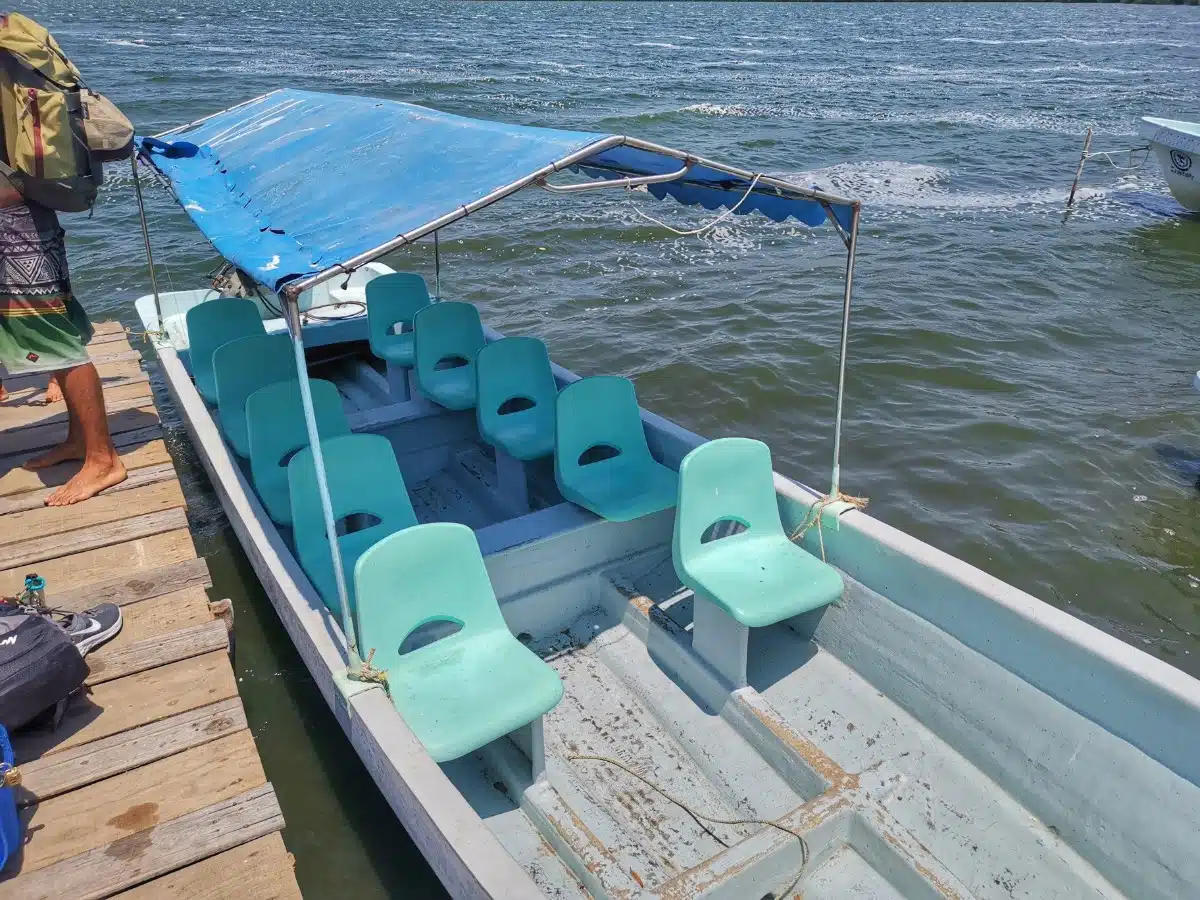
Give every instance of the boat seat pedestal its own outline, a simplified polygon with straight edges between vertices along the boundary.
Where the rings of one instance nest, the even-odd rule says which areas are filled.
[[[748,649],[750,628],[735,619],[718,606],[698,596],[694,596],[693,613],[692,650],[735,689],[747,686]]]

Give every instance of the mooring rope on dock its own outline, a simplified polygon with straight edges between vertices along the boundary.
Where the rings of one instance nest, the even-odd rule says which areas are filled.
[[[810,529],[815,525],[817,526],[821,556],[823,562],[827,562],[823,537],[822,514],[826,508],[838,502],[843,502],[857,510],[861,511],[865,509],[869,503],[869,497],[858,497],[845,494],[839,490],[833,494],[823,496],[820,500],[811,507],[800,524],[789,536],[793,542],[799,543]]]

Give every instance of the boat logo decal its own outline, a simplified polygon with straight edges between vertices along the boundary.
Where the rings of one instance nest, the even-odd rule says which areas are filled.
[[[1191,167],[1193,162],[1190,155],[1180,150],[1172,150],[1170,155],[1173,167],[1181,173],[1186,173]]]

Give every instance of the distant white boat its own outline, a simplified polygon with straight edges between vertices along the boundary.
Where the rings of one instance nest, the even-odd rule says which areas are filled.
[[[1194,211],[1200,211],[1200,123],[1149,117],[1144,117],[1139,128],[1139,136],[1147,139],[1160,161],[1171,193],[1182,206]]]

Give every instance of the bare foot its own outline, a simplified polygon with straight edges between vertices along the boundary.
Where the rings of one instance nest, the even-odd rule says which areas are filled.
[[[0,402],[6,402],[9,398],[9,393],[7,389],[0,384]]]
[[[50,381],[42,402],[46,405],[63,402],[64,399],[61,387],[56,379],[52,378]]]
[[[46,506],[66,506],[89,499],[104,490],[123,482],[127,477],[126,469],[119,459],[115,457],[104,463],[86,462],[79,472],[57,490],[45,499]]]
[[[71,442],[65,441],[53,447],[45,453],[30,459],[23,464],[23,468],[30,470],[37,470],[49,467],[65,461],[83,459],[85,455],[85,448],[83,442]]]

